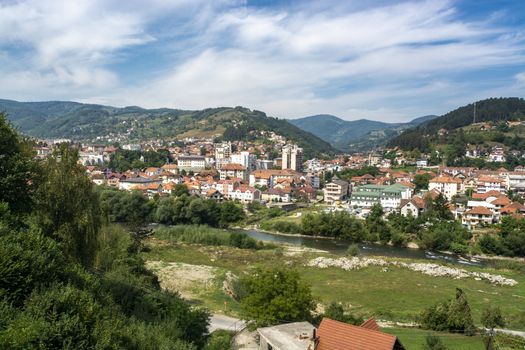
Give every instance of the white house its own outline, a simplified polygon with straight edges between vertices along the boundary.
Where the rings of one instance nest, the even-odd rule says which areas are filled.
[[[443,175],[430,180],[429,183],[429,191],[435,190],[440,193],[444,195],[449,201],[458,194],[463,192],[462,180],[449,176]]]

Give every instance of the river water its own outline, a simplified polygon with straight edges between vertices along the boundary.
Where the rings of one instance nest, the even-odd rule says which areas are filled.
[[[450,254],[439,252],[424,251],[424,250],[388,246],[376,244],[368,244],[358,243],[360,249],[359,256],[380,256],[438,261],[456,264],[476,266],[483,266],[483,262],[454,254]],[[245,233],[256,240],[267,242],[284,243],[327,251],[333,254],[344,255],[348,247],[352,243],[343,240],[323,239],[308,237],[282,235],[278,235],[256,230],[244,230]]]

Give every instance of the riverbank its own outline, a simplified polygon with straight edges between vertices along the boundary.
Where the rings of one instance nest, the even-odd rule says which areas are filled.
[[[198,270],[213,271],[213,277],[208,276],[206,285],[197,283],[189,284],[189,294],[193,295],[195,303],[206,306],[212,311],[234,316],[238,313],[238,304],[222,291],[226,273],[238,275],[249,271],[255,266],[285,266],[296,269],[305,281],[310,284],[314,295],[322,305],[327,305],[332,301],[343,302],[354,314],[395,322],[414,322],[421,311],[437,302],[453,298],[457,286],[466,292],[475,320],[478,324],[482,309],[488,305],[498,305],[502,310],[510,329],[525,330],[525,309],[516,308],[516,305],[522,305],[525,295],[525,276],[514,270],[464,266],[468,273],[488,273],[514,280],[519,284],[513,286],[497,285],[481,279],[471,278],[456,279],[450,276],[433,276],[392,264],[386,271],[383,266],[370,265],[360,269],[347,271],[336,267],[327,267],[322,269],[307,265],[312,259],[319,258],[321,253],[297,248],[291,255],[286,246],[272,250],[256,250],[203,246],[165,242],[151,237],[144,242],[149,251],[143,253],[143,258],[148,261],[161,261],[169,267],[173,263],[199,265]],[[387,262],[399,261],[407,264],[423,262],[416,259],[383,258]],[[341,257],[323,252],[322,257],[335,258]],[[185,277],[178,274],[175,278],[179,279]]]

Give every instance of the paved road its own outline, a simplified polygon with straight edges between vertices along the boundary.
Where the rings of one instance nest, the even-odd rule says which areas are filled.
[[[219,314],[213,314],[210,318],[210,324],[208,328],[210,333],[218,329],[233,331],[238,331],[242,330],[245,326],[245,322],[239,319]]]

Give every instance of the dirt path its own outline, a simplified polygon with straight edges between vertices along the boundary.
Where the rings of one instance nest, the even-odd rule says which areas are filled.
[[[182,297],[187,298],[192,298],[196,297],[195,290],[200,290],[212,287],[214,277],[218,269],[214,267],[203,265],[194,265],[182,263],[168,263],[161,261],[146,261],[146,267],[155,273],[158,277],[162,288],[167,290],[179,292]]]

